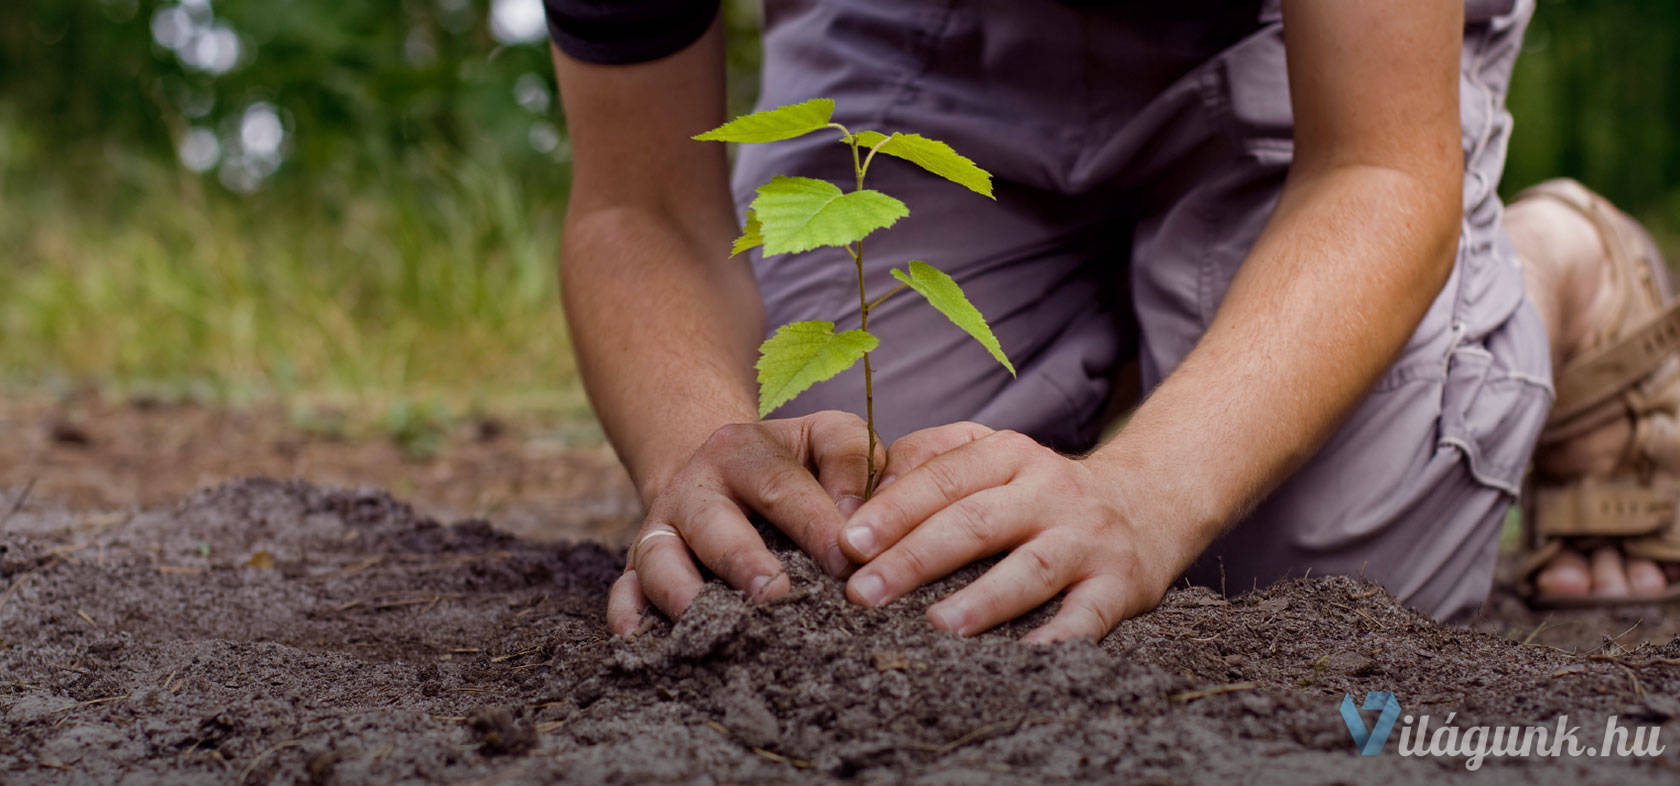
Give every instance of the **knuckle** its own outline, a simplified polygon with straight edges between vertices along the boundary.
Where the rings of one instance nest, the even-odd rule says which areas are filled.
[[[911,528],[910,513],[903,506],[896,497],[889,495],[877,495],[869,503],[875,510],[876,521],[882,531],[891,535],[899,535]]]
[[[1121,549],[1109,558],[1103,572],[1110,574],[1120,581],[1126,584],[1135,584],[1142,571],[1142,567],[1136,552],[1130,549]]]
[[[1065,472],[1052,472],[1045,479],[1046,491],[1052,499],[1063,500],[1078,500],[1090,498],[1090,490],[1082,479],[1071,473]]]
[[[708,454],[731,454],[739,451],[756,441],[760,437],[761,429],[760,424],[746,423],[730,423],[719,427],[707,440],[704,446]]]
[[[708,455],[728,453],[740,438],[741,424],[727,424],[713,431],[702,444],[699,454]]]
[[[791,501],[808,473],[803,468],[786,464],[781,464],[761,474],[754,490],[758,502],[764,509],[779,509]]]
[[[1059,572],[1053,562],[1037,548],[1024,547],[1021,551],[1034,581],[1040,586],[1051,587],[1056,586]]]
[[[945,499],[956,499],[961,496],[962,478],[957,468],[951,462],[932,462],[923,465],[927,474],[928,479],[940,496]]]
[[[952,423],[938,430],[942,432],[967,436],[970,440],[977,439],[992,434],[994,430],[977,422],[964,420]]]
[[[1119,533],[1126,531],[1128,520],[1127,516],[1119,504],[1099,494],[1094,494],[1089,497],[1095,501],[1095,509],[1092,514],[1092,519],[1102,532]]]
[[[762,572],[760,561],[760,556],[755,550],[743,548],[735,549],[724,555],[717,569],[727,577],[736,581],[743,581],[748,580]]]
[[[1106,548],[1106,544],[1094,541],[1089,537],[1070,531],[1066,528],[1051,528],[1034,539],[1035,551],[1045,557],[1046,562],[1053,566],[1059,566],[1053,573],[1061,579],[1063,584],[1084,580],[1099,572],[1096,554]]]
[[[714,537],[730,510],[718,498],[711,497],[694,502],[686,511],[684,515],[671,519],[671,526],[685,539],[692,539],[697,542],[704,542]]]
[[[977,545],[986,543],[990,540],[989,519],[982,507],[966,501],[961,501],[949,507],[951,524],[956,530],[959,537]]]
[[[928,556],[919,548],[913,546],[900,550],[897,561],[904,571],[902,575],[921,576],[927,576],[932,563]],[[893,574],[883,569],[882,574],[884,578]]]
[[[1011,429],[1006,429],[993,432],[992,437],[1008,449],[1018,451],[1037,447],[1038,443],[1030,437],[1018,431]]]
[[[824,410],[805,416],[814,424],[819,424],[825,427],[836,428],[847,428],[862,427],[865,423],[864,419],[852,412],[841,410]]]
[[[1111,630],[1119,623],[1118,614],[1113,612],[1103,604],[1099,602],[1091,602],[1083,606],[1085,612],[1092,622],[1092,628],[1099,637]]]

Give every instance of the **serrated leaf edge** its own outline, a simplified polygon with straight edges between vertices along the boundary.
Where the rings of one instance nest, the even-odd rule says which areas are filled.
[[[897,268],[889,270],[893,277],[923,296],[926,301],[949,320],[954,325],[974,339],[1015,377],[1017,373],[1012,363],[1008,358],[988,321],[952,277],[936,268],[920,260],[912,260],[906,264],[911,270],[911,274]],[[985,331],[985,336],[990,339],[990,344],[936,305],[928,293],[918,286],[913,274],[918,265],[949,280],[960,296],[964,305],[971,309],[978,318],[980,327]]]

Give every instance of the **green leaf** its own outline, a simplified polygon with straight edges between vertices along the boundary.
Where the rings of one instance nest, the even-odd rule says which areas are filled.
[[[890,136],[884,136],[878,132],[864,131],[854,135],[860,145],[874,148],[878,153],[890,155],[909,161],[932,173],[994,199],[990,174],[943,142],[914,134],[895,133]]]
[[[799,252],[822,246],[842,246],[860,240],[875,230],[889,226],[909,213],[903,202],[879,192],[868,189],[844,193],[832,183],[811,178],[778,176],[756,190],[758,194],[751,206],[759,222],[765,254],[775,254]]]
[[[764,143],[796,137],[826,127],[829,123],[834,110],[833,99],[818,98],[736,118],[710,131],[694,136],[694,140],[748,143]]]
[[[746,219],[742,235],[733,242],[731,256],[737,255],[745,251],[763,244],[760,225],[755,211],[749,209],[746,213]]]
[[[1001,364],[1014,376],[1016,372],[1012,364],[1002,350],[1001,345],[982,315],[970,302],[958,284],[948,275],[918,259],[908,263],[909,274],[895,268],[890,272],[894,277],[924,296],[931,305],[946,316],[950,321],[976,339]]]
[[[854,329],[835,334],[832,321],[802,321],[782,326],[759,347],[760,356],[756,365],[759,388],[759,415],[763,417],[800,394],[814,384],[831,378],[851,367],[859,359],[878,345],[878,338],[862,330]]]

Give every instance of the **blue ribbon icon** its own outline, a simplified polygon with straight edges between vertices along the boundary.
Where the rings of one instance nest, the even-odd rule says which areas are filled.
[[[1370,756],[1380,753],[1401,711],[1399,703],[1391,692],[1368,692],[1363,706],[1364,710],[1380,710],[1376,723],[1368,731],[1351,695],[1345,694],[1340,707],[1340,713],[1361,755]]]

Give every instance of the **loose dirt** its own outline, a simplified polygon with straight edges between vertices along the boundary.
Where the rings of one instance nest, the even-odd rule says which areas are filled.
[[[492,518],[499,529],[542,540],[584,539],[621,546],[634,530],[639,506],[627,477],[591,419],[510,415],[434,421],[426,418],[359,420],[327,407],[291,412],[274,403],[232,408],[143,398],[116,398],[91,391],[53,397],[0,386],[0,489],[32,484],[34,496],[87,512],[170,507],[195,490],[244,476],[299,477],[326,484],[371,486],[391,491],[428,515],[448,520],[469,517]]]
[[[1358,756],[1337,707],[1345,694],[1392,690],[1408,716],[1429,714],[1435,724],[1546,724],[1566,714],[1586,744],[1596,744],[1606,720],[1659,725],[1666,752],[1657,758],[1488,759],[1474,778],[1535,783],[1674,783],[1680,780],[1680,640],[1634,647],[1633,638],[1674,622],[1674,612],[1654,610],[1637,630],[1561,622],[1523,612],[1503,616],[1499,597],[1475,630],[1443,627],[1399,606],[1376,586],[1345,578],[1312,578],[1228,599],[1205,589],[1175,590],[1158,611],[1123,624],[1103,642],[1028,648],[1013,639],[1046,613],[968,641],[933,632],[922,617],[928,603],[974,575],[974,568],[880,611],[856,608],[804,558],[784,553],[796,591],[783,601],[756,607],[723,586],[710,586],[676,625],[660,619],[628,643],[605,635],[601,607],[622,556],[599,546],[534,542],[503,533],[478,520],[443,527],[382,493],[333,490],[298,482],[244,480],[195,494],[171,511],[93,516],[37,500],[0,524],[0,782],[336,783],[379,782],[928,782],[1094,781],[1391,784],[1467,777],[1463,759],[1397,756],[1398,727],[1381,755]],[[1588,648],[1559,649],[1558,629]]]

